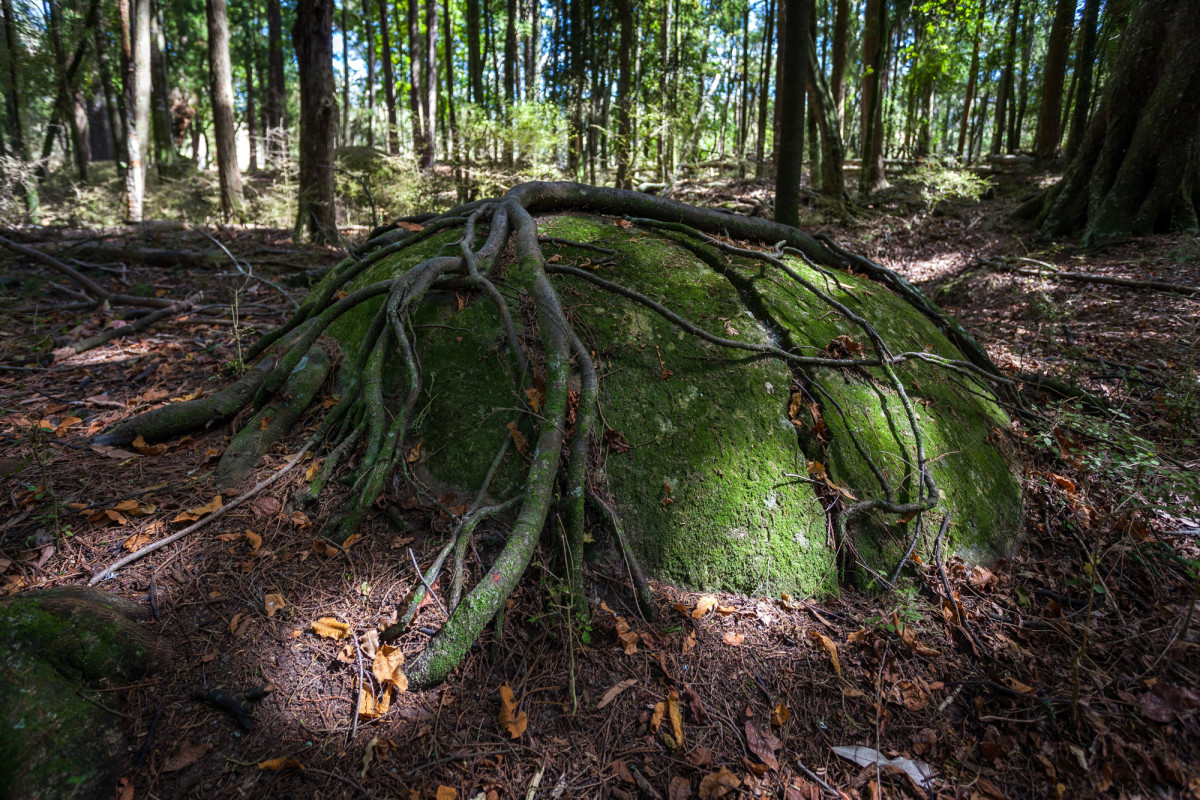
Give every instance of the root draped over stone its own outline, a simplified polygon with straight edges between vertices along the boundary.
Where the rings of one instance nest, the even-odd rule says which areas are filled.
[[[914,516],[934,508],[940,498],[916,409],[896,371],[904,363],[924,363],[974,383],[975,391],[1009,391],[1008,383],[970,336],[895,272],[792,228],[763,219],[730,215],[634,192],[565,183],[526,183],[497,199],[471,203],[406,226],[378,229],[363,247],[331,270],[286,324],[262,338],[249,355],[260,360],[225,391],[187,403],[173,404],[121,423],[97,438],[104,444],[124,445],[140,434],[153,442],[232,418],[251,404],[259,410],[230,446],[221,482],[235,483],[307,407],[330,368],[319,342],[342,319],[371,300],[378,306],[352,352],[342,358],[340,395],[308,442],[325,448],[326,460],[309,493],[318,494],[342,462],[358,453],[348,480],[350,494],[322,531],[324,537],[339,544],[355,533],[396,476],[453,520],[453,531],[421,582],[431,582],[450,564],[449,619],[408,667],[410,686],[425,687],[439,683],[456,667],[486,625],[501,612],[528,565],[553,510],[570,588],[581,604],[585,509],[589,502],[612,530],[643,614],[652,614],[648,585],[603,486],[597,484],[592,458],[603,438],[596,433],[599,378],[593,354],[573,324],[551,275],[567,276],[642,307],[684,333],[737,356],[782,361],[810,395],[846,414],[818,380],[817,371],[870,374],[898,398],[914,453],[909,486],[902,489],[874,460],[848,420],[842,427],[879,485],[871,496],[829,499],[833,534],[844,562],[867,570],[880,587],[892,583],[859,558],[846,526],[857,517],[874,512]],[[412,472],[405,445],[418,420],[425,377],[416,340],[416,313],[431,290],[474,291],[497,311],[514,399],[530,436],[524,480],[516,496],[485,504],[490,485],[510,448],[505,440],[469,506],[448,509]],[[568,210],[618,216],[622,227],[640,226],[670,238],[716,271],[724,270],[723,258],[751,259],[856,328],[863,352],[804,353],[802,348],[718,336],[641,292],[543,255],[543,244],[603,250],[593,245],[540,236],[534,215]],[[871,322],[834,297],[830,288],[846,270],[865,274],[908,302],[935,325],[966,358],[952,359],[922,351],[895,352]],[[504,548],[472,588],[463,587],[463,562],[472,533],[482,519],[511,510],[516,510]],[[441,251],[385,279],[366,283],[371,267],[449,229],[461,229],[455,256]],[[423,593],[419,587],[386,638],[395,638],[410,621]],[[801,258],[827,282],[822,288],[786,263],[784,253]],[[506,295],[515,291],[528,311],[518,323]],[[536,348],[524,348],[522,338],[536,334]],[[397,373],[399,393],[388,394]]]

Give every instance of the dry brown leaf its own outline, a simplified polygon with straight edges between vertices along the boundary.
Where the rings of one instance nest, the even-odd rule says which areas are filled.
[[[691,613],[692,618],[697,619],[701,618],[710,611],[717,607],[718,601],[716,597],[711,595],[704,595],[698,599],[695,607]]]
[[[691,751],[687,757],[688,762],[694,767],[698,769],[707,768],[712,766],[714,759],[714,755],[710,748],[702,746],[698,746]]]
[[[701,781],[699,789],[699,800],[719,800],[737,789],[741,785],[741,781],[730,771],[723,766],[719,771],[706,775]]]
[[[228,632],[232,635],[236,635],[241,624],[247,616],[247,612],[239,612],[232,618],[228,626]]]
[[[771,722],[775,727],[782,727],[789,720],[791,715],[785,703],[781,701],[772,709]]]
[[[281,594],[277,593],[264,594],[264,608],[268,618],[272,617],[279,611],[286,607],[286,603]]]
[[[1005,677],[1000,680],[1003,684],[1014,691],[1025,694],[1031,694],[1034,692],[1034,688],[1027,684],[1023,683],[1016,679],[1011,677]]]
[[[671,778],[668,789],[667,800],[686,800],[691,794],[691,788],[690,781],[682,776],[676,775]]]
[[[658,702],[655,706],[649,724],[649,732],[653,734],[658,732],[666,712],[666,702]]]
[[[405,457],[406,463],[412,464],[419,461],[423,440],[419,441],[409,449]]]
[[[311,527],[311,523],[307,516],[304,512],[296,510],[290,515],[289,520],[291,523],[301,529],[305,529]]]
[[[223,500],[221,495],[216,495],[208,504],[192,508],[182,512],[173,519],[172,522],[194,522],[205,516],[218,510],[223,507]]]
[[[809,637],[819,642],[829,654],[835,672],[838,676],[842,675],[840,661],[836,645],[829,637],[815,630],[808,630]]]
[[[375,719],[385,715],[390,706],[390,691],[386,689],[377,701],[372,691],[368,686],[360,687],[360,694],[357,712],[361,719]]]
[[[628,229],[632,227],[634,223],[630,220],[622,218],[614,219],[614,226],[624,229]]]
[[[404,663],[404,657],[400,648],[388,645],[382,645],[377,650],[373,660],[372,671],[377,680],[384,685],[395,685],[400,692],[406,691],[408,687],[408,679],[401,668]]]
[[[745,641],[745,636],[737,632],[731,631],[724,634],[723,641],[727,644],[733,646],[739,646]]]
[[[160,455],[168,449],[168,445],[163,443],[152,445],[146,442],[143,436],[139,434],[131,444],[134,450],[140,454],[154,456]]]
[[[83,420],[76,416],[67,416],[54,428],[55,436],[62,437],[68,430],[68,429],[82,422]]]
[[[616,629],[618,638],[621,642],[625,654],[628,655],[636,654],[638,650],[638,643],[639,639],[638,634],[632,631],[625,619],[621,617],[616,617]]]
[[[668,694],[666,705],[667,717],[669,721],[671,729],[671,733],[676,749],[682,749],[684,745],[684,737],[682,716],[678,693],[675,689],[671,689]]]
[[[778,770],[778,762],[774,752],[783,747],[781,742],[768,727],[762,724],[755,717],[745,720],[745,729],[749,750],[772,769]]]
[[[262,761],[257,764],[259,769],[267,771],[278,771],[293,768],[304,770],[303,766],[295,757],[279,757]]]
[[[330,617],[323,617],[311,623],[312,630],[318,635],[324,638],[331,638],[339,641],[349,635],[350,626],[346,623]]]
[[[514,444],[518,451],[523,455],[528,453],[529,447],[527,442],[524,436],[518,429],[516,421],[511,421],[507,426]]]
[[[717,606],[716,611],[723,617],[727,617],[732,614],[736,612],[736,607],[732,606]]]
[[[363,535],[358,532],[347,537],[345,541],[343,541],[341,545],[342,549],[348,551],[355,543],[363,538]]]
[[[499,724],[506,730],[512,739],[518,739],[527,728],[528,720],[525,711],[517,712],[515,699],[511,687],[505,681],[500,687],[500,709],[498,715]]]
[[[696,643],[696,636],[695,631],[690,631],[683,641],[682,644],[682,654],[686,655],[689,651],[695,647]]]
[[[304,479],[307,483],[313,481],[320,469],[322,461],[323,460],[314,458],[310,463],[304,474]]]
[[[457,791],[455,788],[443,785],[439,785],[436,791],[435,800],[456,800],[457,796]]]
[[[111,446],[98,444],[90,445],[91,450],[101,455],[112,458],[123,460],[137,457],[136,453]]]
[[[597,709],[602,709],[613,701],[617,696],[637,683],[637,678],[629,678],[615,684],[606,691],[597,705]]]
[[[162,772],[177,772],[194,764],[206,755],[211,750],[212,745],[208,743],[193,743],[189,740],[185,740],[178,749],[165,763],[162,768]]]
[[[125,540],[122,545],[124,549],[130,552],[134,552],[150,541],[150,538],[147,534],[139,532],[134,534]]]
[[[410,232],[419,232],[424,230],[424,226],[417,223],[406,221],[397,221],[396,226]]]
[[[251,548],[252,553],[257,553],[261,547],[262,543],[262,537],[258,534],[247,529],[244,533],[246,539]]]

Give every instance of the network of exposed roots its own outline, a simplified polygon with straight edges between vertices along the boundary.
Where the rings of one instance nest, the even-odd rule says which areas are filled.
[[[903,500],[860,441],[853,442],[880,486],[873,496],[838,503],[832,519],[839,550],[855,554],[846,526],[856,517],[875,510],[917,517],[917,532],[897,575],[918,543],[922,513],[937,505],[939,496],[913,406],[894,367],[914,359],[933,363],[977,383],[980,391],[1006,382],[981,348],[898,275],[831,242],[764,219],[735,216],[633,192],[562,183],[531,183],[518,186],[499,199],[479,201],[376,231],[369,241],[325,276],[288,323],[260,339],[246,357],[257,362],[238,380],[214,395],[162,407],[119,424],[99,437],[106,444],[127,443],[139,435],[154,442],[236,417],[246,407],[276,409],[253,418],[230,444],[223,463],[234,477],[244,475],[271,442],[261,431],[270,423],[281,437],[313,398],[331,368],[319,342],[334,321],[363,304],[375,301],[379,307],[360,346],[343,363],[339,398],[288,465],[238,498],[259,492],[310,453],[324,452],[322,465],[307,491],[314,499],[347,462],[355,465],[345,480],[352,490],[326,524],[321,536],[337,547],[356,533],[392,480],[400,478],[454,521],[450,533],[431,565],[383,638],[391,641],[403,633],[438,575],[450,574],[445,600],[449,618],[407,670],[411,686],[433,686],[457,666],[484,627],[501,613],[531,559],[550,513],[557,515],[570,586],[582,600],[581,573],[586,507],[589,503],[612,530],[645,613],[650,613],[649,588],[621,530],[620,519],[589,464],[600,441],[595,434],[598,376],[593,360],[564,310],[552,276],[569,275],[644,306],[685,331],[720,347],[784,361],[817,401],[844,413],[820,382],[820,372],[873,369],[874,378],[884,380],[902,404],[913,442],[916,491]],[[772,344],[721,338],[642,294],[578,268],[546,261],[534,215],[569,210],[615,215],[636,225],[665,230],[678,240],[767,264],[814,294],[861,331],[867,344],[862,355],[806,355]],[[536,434],[526,476],[518,495],[490,502],[489,490],[511,443],[505,439],[467,510],[446,508],[413,473],[404,449],[422,392],[422,369],[410,320],[429,292],[449,289],[474,291],[494,304],[506,331],[504,358],[512,359],[513,392],[535,424]],[[872,324],[788,265],[783,254],[798,256],[836,283],[838,269],[853,269],[885,284],[927,314],[966,356],[959,361],[920,352],[892,352]],[[449,229],[460,229],[457,254],[433,256],[396,275],[359,287],[357,279],[378,262]],[[505,546],[472,588],[464,586],[464,562],[474,531],[483,520],[505,513],[514,513]],[[520,331],[502,291],[520,293],[536,311],[536,355],[529,346],[531,330]],[[398,398],[385,397],[388,365],[398,363],[402,373]],[[552,244],[595,249],[594,245],[556,240]],[[731,243],[753,241],[763,250]]]

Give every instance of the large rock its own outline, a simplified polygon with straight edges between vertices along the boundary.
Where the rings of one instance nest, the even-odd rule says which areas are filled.
[[[159,639],[136,622],[148,614],[143,607],[95,588],[65,587],[19,596],[0,602],[0,695],[5,698],[0,711],[0,798],[16,800],[107,797],[126,764],[128,751],[121,719],[103,708],[120,699],[111,694],[93,695],[89,689],[130,682],[166,665],[169,655]]]
[[[832,501],[792,475],[806,475],[808,462],[821,461],[832,483],[858,498],[880,494],[879,484],[859,447],[865,450],[904,501],[915,497],[913,440],[901,404],[878,370],[868,376],[828,368],[813,374],[830,396],[815,395],[826,430],[819,432],[807,405],[794,425],[788,414],[795,374],[782,362],[718,347],[683,332],[645,307],[572,277],[555,277],[562,299],[601,371],[601,417],[609,432],[600,469],[642,561],[654,576],[689,587],[743,591],[820,593],[835,590],[840,576],[825,507]],[[701,259],[669,234],[614,226],[611,219],[566,215],[539,220],[543,234],[620,249],[619,263],[600,267],[596,274],[644,293],[717,335],[819,354],[841,334],[866,344],[862,332],[794,280],[767,264],[708,252]],[[478,486],[518,412],[500,319],[486,297],[461,298],[449,293],[430,297],[415,322],[426,395],[418,405],[423,474],[435,484],[469,491]],[[919,423],[942,499],[926,527],[936,528],[944,509],[952,512],[947,548],[975,562],[1009,554],[1021,525],[1021,491],[1006,459],[1000,432],[1009,422],[984,385],[926,363],[908,363],[898,371],[921,419]],[[893,351],[924,350],[951,358],[963,357],[923,314],[884,287],[860,276],[839,272],[834,279],[788,257],[795,270],[875,325]],[[856,550],[873,568],[890,573],[912,536],[914,523],[877,513],[851,524]],[[453,244],[456,230],[379,262],[356,281],[361,284],[379,280]],[[358,308],[330,330],[349,351],[365,332],[377,305]],[[501,500],[521,488],[523,461],[511,455],[491,494]],[[602,258],[597,253],[560,247],[564,265]],[[527,305],[514,295],[509,301],[516,321],[531,323]]]

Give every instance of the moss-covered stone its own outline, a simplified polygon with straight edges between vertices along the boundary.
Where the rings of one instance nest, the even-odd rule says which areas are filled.
[[[90,798],[106,796],[123,768],[127,750],[120,718],[101,707],[120,701],[115,695],[104,695],[102,700],[89,698],[89,690],[102,682],[123,683],[165,666],[169,656],[159,639],[133,621],[143,614],[137,605],[94,588],[74,587],[21,596],[0,603],[0,695],[6,699],[0,712],[0,798]]]
[[[845,413],[820,396],[828,443],[798,431],[787,416],[793,372],[781,362],[715,346],[681,331],[646,307],[573,277],[555,277],[563,303],[599,369],[603,474],[638,555],[653,576],[688,586],[743,591],[824,593],[836,589],[837,573],[825,510],[811,483],[786,476],[805,474],[807,460],[823,460],[833,481],[860,497],[880,494],[878,483],[848,434],[851,429],[905,501],[914,493],[912,438],[900,402],[877,369],[867,378],[829,369],[813,374]],[[865,344],[866,337],[812,293],[769,264],[722,256],[702,259],[667,233],[615,227],[610,220],[568,214],[539,220],[542,234],[618,249],[618,262],[597,268],[597,275],[648,295],[719,336],[760,343],[769,341],[815,355],[843,333]],[[422,440],[421,465],[434,480],[469,491],[477,488],[520,409],[500,318],[489,300],[470,294],[431,294],[413,323],[424,372],[424,392],[412,438]],[[1008,421],[985,387],[927,364],[911,364],[898,370],[919,415],[922,433],[945,508],[952,510],[951,547],[973,559],[984,560],[1008,551],[1020,523],[1020,490],[993,433]],[[962,358],[926,317],[892,292],[860,276],[839,273],[835,281],[789,258],[801,274],[874,323],[893,351],[922,350]],[[897,520],[875,517],[854,526],[856,546],[874,567],[890,572],[912,532]],[[446,232],[375,265],[355,282],[363,285],[412,266],[454,242],[455,232]],[[377,302],[352,312],[330,330],[348,350],[368,330]],[[513,453],[491,493],[499,500],[520,489],[525,460]],[[588,250],[547,245],[563,264],[589,266],[601,257]],[[510,291],[509,309],[520,326],[523,300]]]

